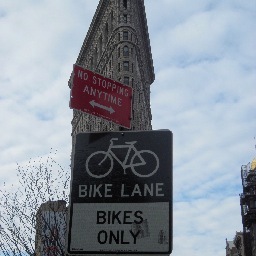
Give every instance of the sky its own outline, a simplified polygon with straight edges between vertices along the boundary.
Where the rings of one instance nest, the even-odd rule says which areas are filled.
[[[225,255],[225,239],[232,240],[236,232],[242,230],[239,195],[242,191],[240,172],[241,165],[249,163],[256,155],[255,147],[256,125],[256,29],[256,0],[225,0],[145,0],[145,4],[155,73],[155,80],[151,87],[151,104],[153,129],[170,129],[173,133],[174,139],[173,152],[174,156],[173,177],[174,192],[173,197],[174,216],[173,227],[173,256],[189,255],[194,256],[218,256]],[[0,80],[0,151],[0,187],[5,183],[7,187],[17,183],[16,172],[17,163],[23,166],[31,159],[46,155],[52,150],[57,150],[56,159],[63,166],[69,169],[71,149],[71,127],[72,111],[69,107],[69,93],[68,80],[99,1],[93,0],[0,0],[0,61],[1,65]]]

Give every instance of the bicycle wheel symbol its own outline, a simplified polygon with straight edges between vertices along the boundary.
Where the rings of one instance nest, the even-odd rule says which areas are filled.
[[[104,151],[98,151],[96,152],[95,152],[88,157],[86,161],[86,170],[91,177],[97,178],[101,178],[105,177],[112,171],[113,167],[113,158]]]
[[[149,150],[140,150],[142,151],[138,151],[138,153],[133,156],[131,160],[131,169],[134,174],[139,177],[149,177],[155,174],[157,171],[159,167],[159,160],[156,154],[153,152]],[[143,162],[139,162],[142,158]]]

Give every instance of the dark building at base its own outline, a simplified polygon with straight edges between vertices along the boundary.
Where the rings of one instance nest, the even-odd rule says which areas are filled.
[[[256,256],[256,159],[254,159],[250,165],[250,163],[246,165],[242,165],[241,170],[241,176],[243,188],[243,192],[240,196],[240,200],[242,220],[243,228],[244,246],[245,256]]]

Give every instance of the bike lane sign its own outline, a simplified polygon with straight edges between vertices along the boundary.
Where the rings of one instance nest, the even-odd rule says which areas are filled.
[[[157,131],[145,131],[109,132],[81,133],[76,136],[75,146],[72,157],[72,166],[71,199],[68,238],[68,254],[170,254],[172,250],[172,133],[166,129]]]

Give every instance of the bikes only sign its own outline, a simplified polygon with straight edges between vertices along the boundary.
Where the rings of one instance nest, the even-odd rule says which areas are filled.
[[[72,158],[72,176],[71,201],[68,240],[68,254],[101,254],[112,253],[135,254],[170,254],[172,250],[172,133],[166,129],[160,131],[126,132],[98,133],[81,133],[76,136],[75,149]]]

